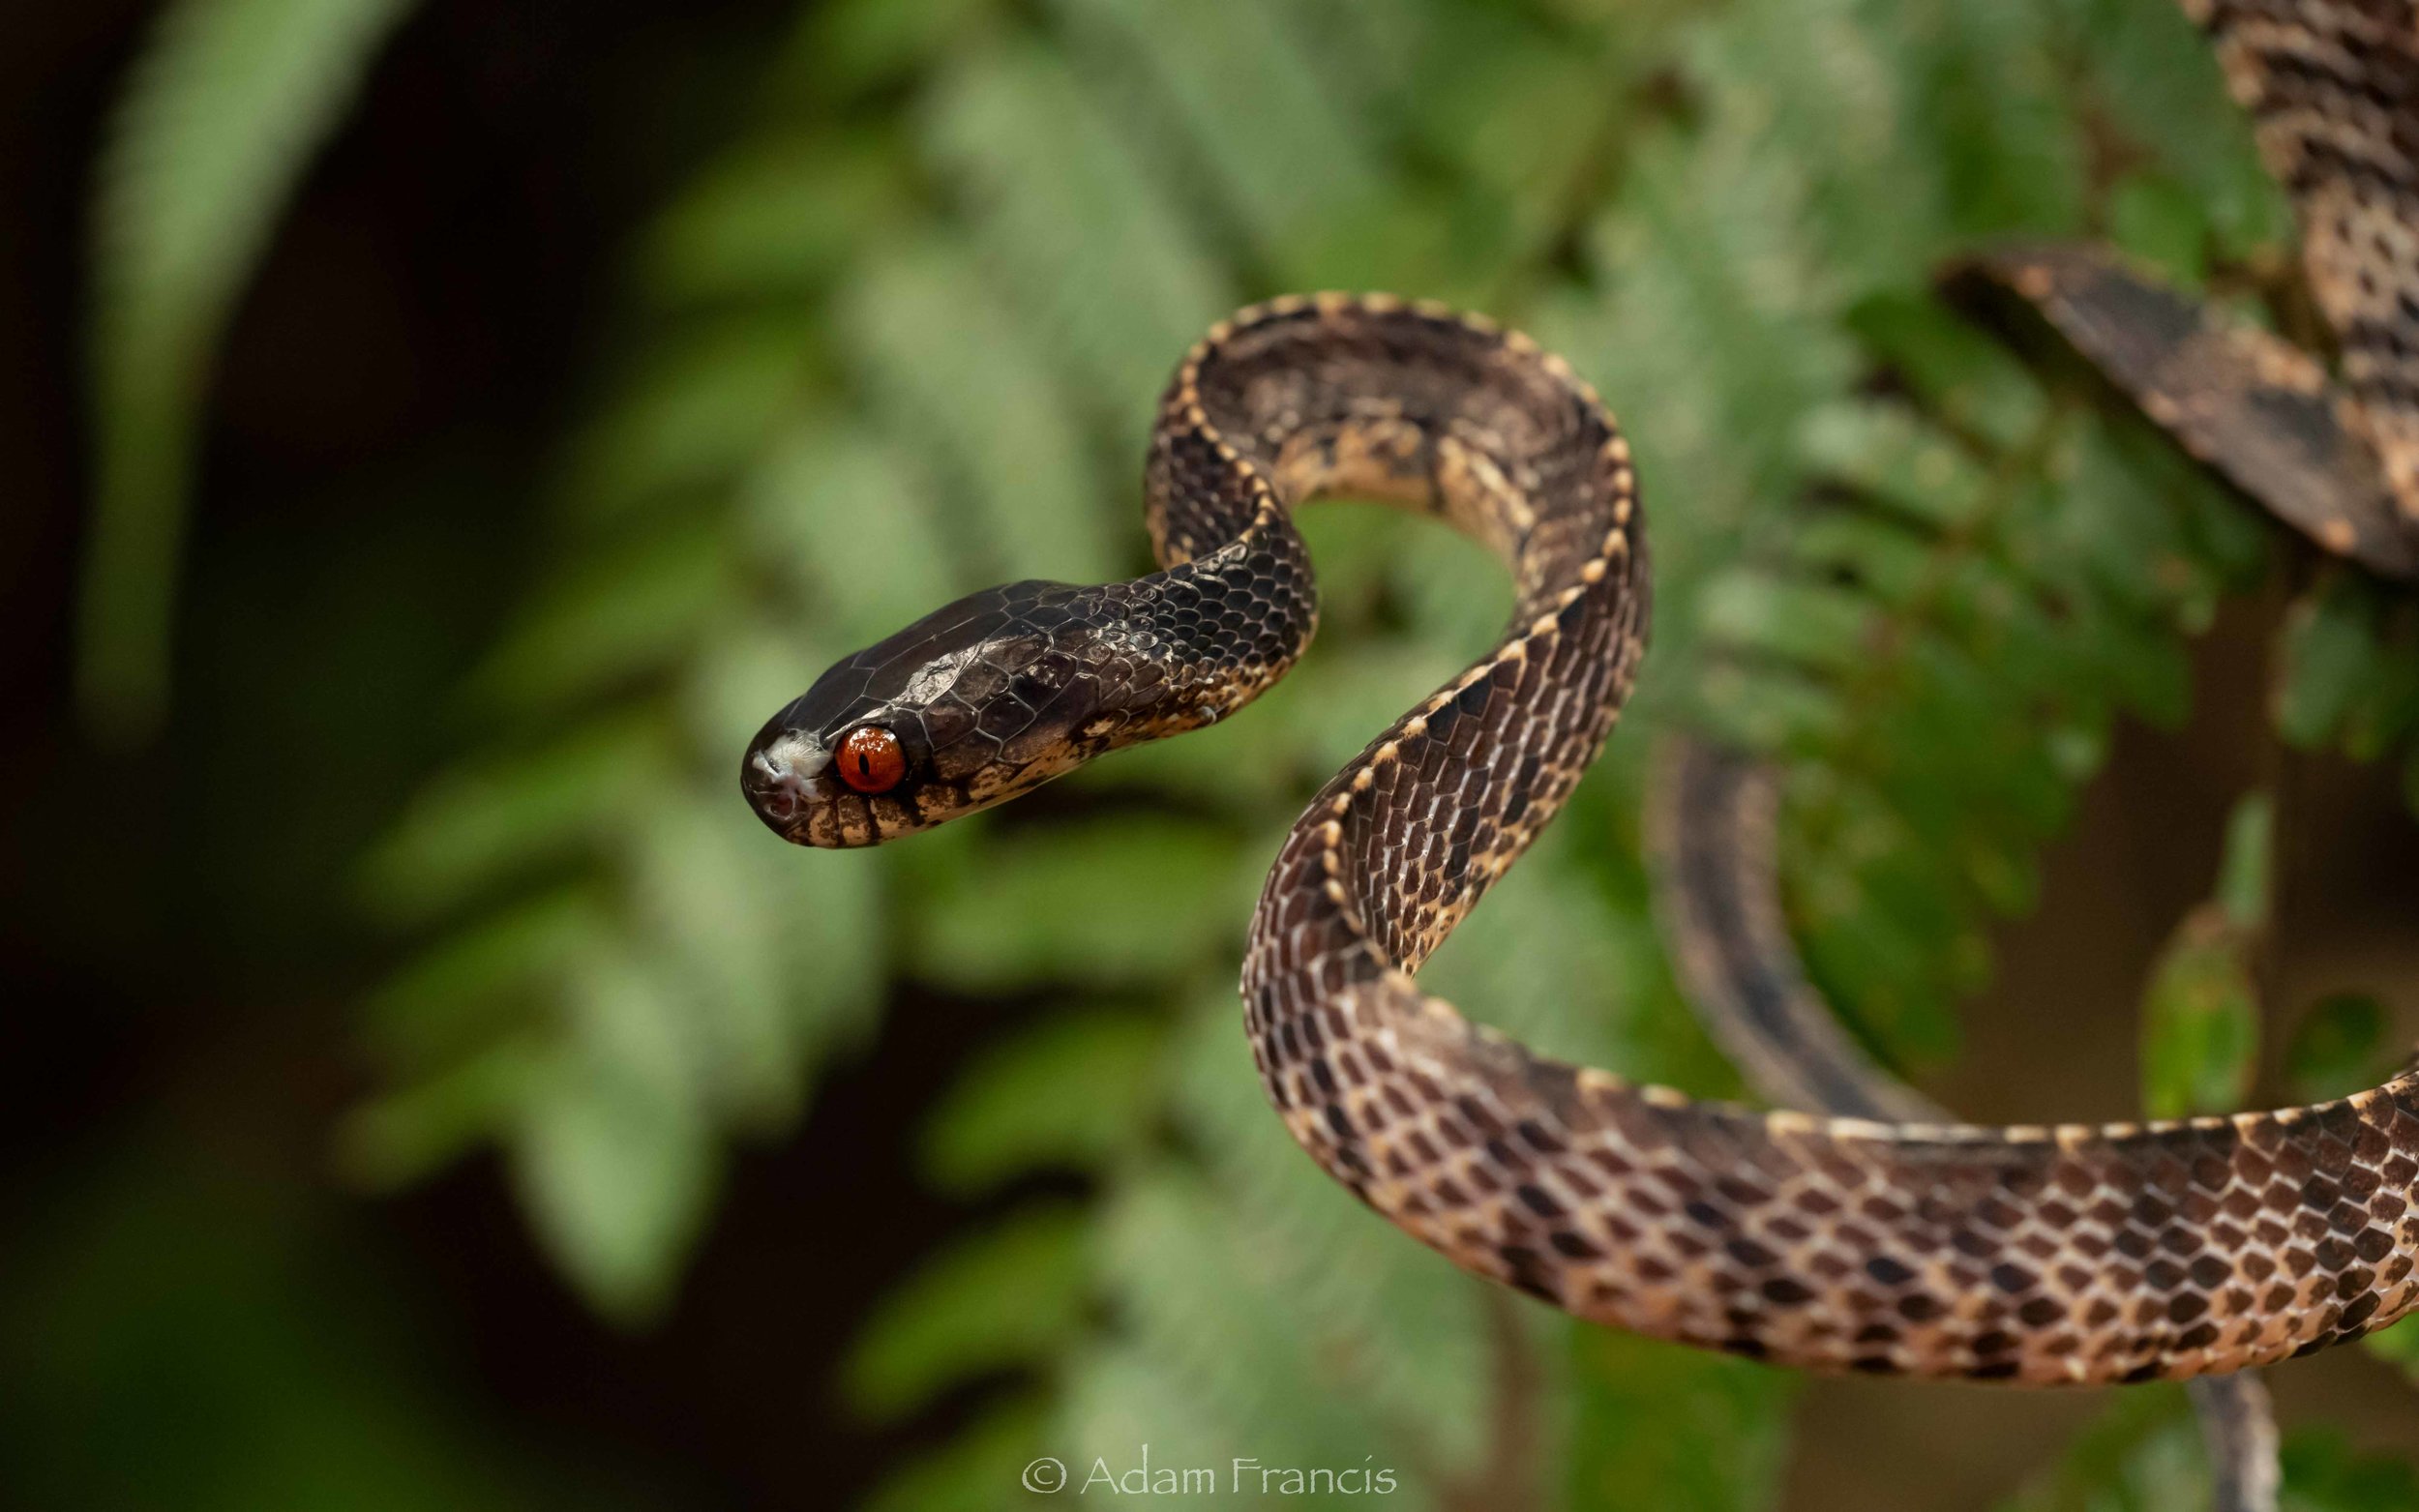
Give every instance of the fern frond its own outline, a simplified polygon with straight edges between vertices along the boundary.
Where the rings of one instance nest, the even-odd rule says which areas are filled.
[[[1130,110],[1156,118],[1141,134],[1142,141],[1192,160],[1188,164],[1161,162],[1174,182],[1185,183],[1193,166],[1214,187],[1226,215],[1284,285],[1326,287],[1312,245],[1327,227],[1342,223],[1382,198],[1386,182],[1367,126],[1345,111],[1291,31],[1283,9],[1261,0],[1172,9],[1138,0],[1055,0],[1054,7],[1077,44],[1079,58],[1090,47],[1107,73],[1148,82],[1125,98]]]
[[[967,541],[971,580],[1049,576],[1081,582],[1106,580],[1131,556],[1130,530],[1113,536],[1077,418],[1081,412],[1041,354],[1045,348],[1000,299],[970,252],[945,235],[883,258],[846,292],[834,314],[879,419],[888,433],[937,459],[957,512],[952,523]],[[1046,559],[1031,521],[1058,519]]]
[[[2356,760],[2399,759],[2405,804],[2419,815],[2419,608],[2407,592],[2399,593],[2349,569],[2332,569],[2297,600],[2289,612],[2282,646],[2283,662],[2274,696],[2274,715],[2280,734],[2290,744],[2303,749],[2337,748]]]
[[[164,10],[132,73],[109,128],[96,197],[93,254],[96,293],[90,339],[96,489],[78,616],[76,692],[88,726],[108,739],[147,737],[164,713],[169,678],[169,647],[193,461],[209,366],[231,308],[266,247],[277,217],[316,149],[336,127],[380,44],[409,8],[408,0],[179,0]]]
[[[2249,1094],[2257,1066],[2259,1003],[2252,955],[2269,920],[2272,806],[2266,793],[2253,793],[2239,801],[2230,818],[2215,896],[2180,922],[2154,969],[2142,1011],[2143,1108],[2157,1119],[2236,1112]]]
[[[941,1099],[929,1116],[922,1142],[924,1168],[942,1189],[963,1192],[988,1188],[1013,1176],[1051,1167],[1104,1172],[1150,1147],[1152,1116],[1159,1108],[1166,1035],[1160,1026],[1135,1012],[1092,1010],[1057,1016],[979,1057]]]
[[[713,1205],[721,1158],[695,1082],[694,1050],[677,1039],[678,1009],[662,1001],[680,990],[611,940],[597,940],[570,965],[561,1005],[574,1026],[574,1035],[553,1045],[534,1072],[502,1135],[521,1201],[554,1263],[604,1312],[628,1322],[655,1316],[668,1301],[675,1273],[664,1258],[681,1253]]]
[[[941,82],[927,109],[926,140],[936,164],[964,188],[980,246],[998,251],[1004,277],[1059,348],[1080,363],[1081,396],[1116,396],[1107,418],[1123,456],[1138,455],[1171,359],[1237,302],[1224,269],[1202,247],[1086,79],[1037,42],[1028,41],[971,61]]]
[[[1085,1319],[1087,1281],[1082,1253],[1089,1231],[1080,1214],[1060,1209],[1031,1208],[1005,1224],[954,1244],[888,1296],[866,1327],[844,1371],[844,1387],[854,1409],[877,1421],[896,1418],[962,1380],[1049,1359]]]

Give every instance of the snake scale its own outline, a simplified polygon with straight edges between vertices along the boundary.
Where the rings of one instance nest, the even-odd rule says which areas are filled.
[[[1596,395],[1561,359],[1482,319],[1378,295],[1274,300],[1220,323],[1182,362],[1163,400],[1146,468],[1147,518],[1160,571],[1107,586],[1024,582],[971,595],[836,665],[763,726],[742,761],[742,788],[763,822],[791,841],[836,848],[882,843],[1011,798],[1114,749],[1203,726],[1237,711],[1289,669],[1316,628],[1316,588],[1293,510],[1337,493],[1435,515],[1488,547],[1510,569],[1517,607],[1496,647],[1391,726],[1324,787],[1286,837],[1252,917],[1241,982],[1249,1042],[1271,1103],[1312,1159],[1374,1209],[1454,1261],[1590,1319],[1777,1363],[1813,1369],[2053,1384],[2195,1377],[2271,1363],[2380,1328],[2419,1303],[2419,1078],[2313,1107],[2165,1123],[1983,1128],[1890,1113],[1895,1120],[1721,1106],[1537,1056],[1419,990],[1418,967],[1554,815],[1608,736],[1645,651],[1650,591],[1645,522],[1628,445]],[[2346,396],[2319,410],[2373,460],[2392,532],[2404,533],[2419,456],[2419,362],[2395,342],[2419,323],[2419,260],[2409,168],[2410,6],[2299,3],[2197,6],[2305,219],[2314,289],[2345,339]],[[2309,370],[2255,369],[2237,385],[2314,394]],[[2213,425],[2195,447],[2222,467],[2231,434]]]
[[[1773,765],[1684,734],[1666,737],[1656,753],[1648,785],[1645,850],[1655,878],[1654,898],[1666,941],[1691,1005],[1754,1090],[1774,1105],[1856,1117],[1921,1122],[1948,1121],[1948,1113],[1881,1067],[1858,1045],[1811,984],[1785,923],[1777,838],[1782,776]],[[2211,1512],[2275,1512],[2281,1486],[2278,1432],[2269,1393],[2257,1372],[2195,1378],[2189,1384],[2212,1468]]]

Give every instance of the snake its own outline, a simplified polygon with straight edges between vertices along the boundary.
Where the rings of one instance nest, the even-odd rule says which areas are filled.
[[[1689,1004],[1753,1090],[1772,1105],[1871,1119],[1945,1122],[1947,1112],[1880,1065],[1849,1033],[1810,981],[1788,929],[1779,877],[1777,831],[1783,779],[1776,764],[1684,732],[1664,736],[1655,753],[1647,781],[1645,845],[1658,924]],[[2271,1397],[2258,1372],[2195,1377],[2188,1385],[2212,1472],[2211,1512],[2275,1512],[2282,1482],[2279,1437]]]
[[[1282,842],[1248,926],[1240,983],[1248,1041],[1268,1096],[1298,1144],[1365,1204],[1457,1264],[1595,1321],[1801,1369],[2054,1384],[2185,1378],[2272,1363],[2381,1328],[2419,1303],[2419,1076],[2308,1108],[2156,1123],[1993,1127],[1748,1110],[1539,1056],[1419,989],[1416,970],[1550,821],[1607,738],[1644,660],[1652,591],[1644,516],[1629,447],[1598,394],[1561,358],[1484,319],[1382,295],[1280,298],[1217,324],[1181,362],[1162,400],[1145,469],[1146,517],[1159,570],[1105,586],[1026,581],[973,594],[837,663],[762,727],[741,760],[741,786],[759,817],[786,840],[834,848],[893,841],[1012,798],[1113,750],[1223,721],[1284,675],[1314,633],[1318,601],[1295,509],[1331,493],[1385,501],[1444,519],[1492,549],[1510,571],[1516,606],[1497,644],[1388,728],[1321,788]]]
[[[2408,460],[2413,386],[2391,370],[2409,355],[2410,324],[2419,314],[2409,273],[2415,182],[2408,154],[2414,18],[2409,6],[2353,9],[2306,4],[2253,7],[2188,0],[2185,10],[2213,44],[2232,94],[2252,115],[2262,155],[2302,217],[2307,284],[2344,354],[2344,385],[2301,349],[2090,245],[2007,247],[1949,269],[1949,292],[1991,282],[2017,293],[2106,380],[2199,460],[2325,551],[2387,579],[2419,580],[2419,496]],[[1875,1118],[1939,1119],[1947,1115],[1876,1063],[1846,1032],[1808,980],[1784,922],[1775,831],[1781,779],[1773,765],[1684,733],[1665,737],[1650,769],[1646,846],[1659,923],[1691,1005],[1758,1094],[1777,1105]],[[2275,1412],[2260,1376],[2247,1372],[2190,1382],[2213,1470],[2212,1504],[2220,1512],[2273,1512],[2281,1485]],[[2362,221],[2385,228],[2360,247]]]
[[[740,761],[743,796],[774,834],[800,845],[845,849],[892,842],[1012,799],[1115,750],[1206,726],[1236,714],[1292,668],[1316,632],[1319,599],[1295,511],[1330,495],[1376,500],[1442,520],[1487,548],[1511,576],[1515,609],[1495,645],[1383,731],[1324,786],[1283,839],[1248,924],[1240,982],[1246,1038],[1269,1101],[1309,1158],[1363,1203],[1457,1265],[1592,1321],[1792,1368],[2039,1385],[2115,1383],[2221,1375],[2300,1356],[2385,1326],[2419,1304],[2419,1075],[2310,1107],[2147,1123],[1972,1126],[1908,1105],[1854,1114],[1720,1103],[1539,1055],[1419,988],[1419,967],[1553,819],[1609,737],[1645,660],[1652,592],[1645,517],[1629,445],[1598,395],[1564,359],[1484,317],[1389,295],[1331,293],[1277,298],[1221,320],[1182,359],[1161,400],[1144,469],[1145,517],[1157,570],[1107,585],[1029,580],[972,593],[835,664],[762,726]],[[2381,341],[2367,379],[2330,417],[2371,452],[2399,531],[2399,371]],[[2204,24],[2281,12],[2373,13],[2380,6],[2220,6]],[[2277,78],[2292,49],[2271,38],[2246,44]]]

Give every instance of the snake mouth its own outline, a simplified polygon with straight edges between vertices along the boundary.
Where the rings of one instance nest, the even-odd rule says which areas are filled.
[[[812,736],[790,732],[752,746],[742,763],[741,787],[750,807],[768,828],[791,843],[809,844],[810,817],[820,808],[832,800],[829,753]]]

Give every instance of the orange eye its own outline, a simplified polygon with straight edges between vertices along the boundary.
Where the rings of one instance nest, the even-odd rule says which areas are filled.
[[[837,771],[844,782],[853,789],[868,794],[882,794],[898,785],[907,772],[904,753],[896,736],[886,729],[867,725],[856,728],[844,738],[836,758]]]

